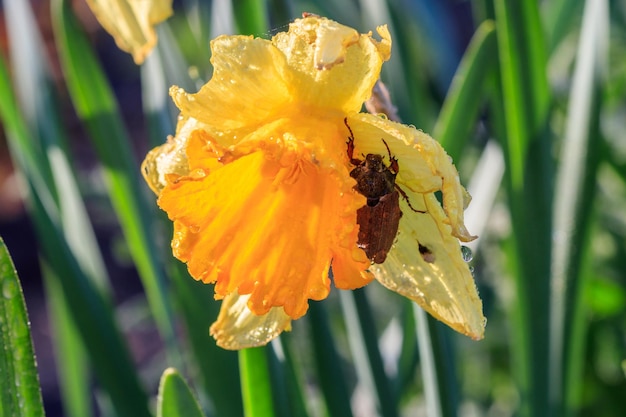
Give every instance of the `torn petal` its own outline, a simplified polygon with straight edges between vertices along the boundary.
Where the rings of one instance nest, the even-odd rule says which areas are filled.
[[[224,349],[235,350],[260,346],[264,345],[276,337],[283,331],[291,331],[291,318],[285,314],[283,309],[279,307],[271,308],[267,314],[257,315],[251,312],[247,305],[250,296],[233,293],[223,299],[217,321],[210,327],[210,334],[215,338],[218,345]]]
[[[359,34],[356,30],[320,16],[309,16],[302,19],[296,19],[290,26],[289,32],[278,33],[271,42],[284,53],[288,66],[285,74],[294,102],[314,108],[323,108],[336,109],[344,113],[359,111],[363,103],[371,94],[371,90],[379,76],[383,61],[390,59],[391,39],[386,26],[379,27],[378,32],[382,39],[378,41],[374,39],[371,34]]]
[[[411,206],[426,213],[414,213],[403,199],[400,205],[404,214],[400,221],[399,231],[396,242],[388,254],[386,261],[382,264],[373,265],[370,269],[375,275],[378,281],[386,287],[416,302],[433,316],[463,334],[477,340],[483,338],[485,322],[482,312],[482,303],[478,295],[469,266],[464,260],[459,242],[452,234],[452,230],[446,220],[446,216],[434,194],[422,194],[406,190]]]

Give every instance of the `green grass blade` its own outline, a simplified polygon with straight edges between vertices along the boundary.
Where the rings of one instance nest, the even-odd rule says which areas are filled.
[[[543,5],[545,20],[545,26],[547,30],[547,35],[546,37],[549,42],[550,50],[554,51],[558,47],[560,43],[570,32],[573,28],[577,28],[580,24],[579,19],[584,4],[584,0],[554,0],[547,2]]]
[[[413,381],[419,357],[418,355],[415,318],[413,313],[414,303],[406,298],[403,302],[402,313],[400,319],[402,339],[402,344],[400,348],[400,353],[397,359],[397,374],[394,381],[394,396],[399,399],[402,398],[406,391]]]
[[[68,417],[87,417],[93,415],[92,404],[92,391],[90,385],[84,383],[92,376],[89,368],[88,357],[82,341],[74,323],[63,293],[59,277],[55,276],[53,270],[44,263],[43,274],[43,279],[51,328],[53,332],[52,342],[54,347],[56,363],[61,364],[57,369],[60,385],[60,392],[63,403],[64,415]]]
[[[542,415],[548,407],[548,376],[549,360],[546,347],[549,343],[550,287],[550,272],[552,177],[551,147],[547,125],[550,101],[546,70],[545,45],[536,2],[504,0],[495,2],[495,6],[502,89],[502,101],[494,105],[503,109],[505,136],[502,144],[506,163],[506,183],[517,256],[515,276],[517,289],[517,298],[512,315],[514,319],[513,361],[520,389],[524,396],[519,413],[523,416]]]
[[[80,333],[88,351],[98,379],[109,394],[120,416],[144,417],[149,415],[146,398],[139,384],[132,363],[112,316],[112,311],[100,292],[83,271],[71,252],[60,226],[61,218],[55,201],[48,187],[40,165],[38,153],[33,147],[35,142],[30,138],[25,123],[17,109],[7,70],[3,62],[0,58],[0,113],[14,160],[29,182],[31,212],[44,256],[61,281],[68,307]]]
[[[346,378],[342,371],[342,364],[330,331],[327,314],[323,305],[318,302],[310,302],[306,320],[310,323],[313,347],[317,373],[319,384],[325,398],[328,415],[333,416],[352,417],[352,412],[350,402],[350,393],[346,384]]]
[[[0,237],[0,337],[2,344],[0,351],[0,417],[33,417],[44,416],[44,412],[29,324],[28,316],[21,287],[13,264],[5,244]]]
[[[553,245],[552,270],[552,296],[550,380],[552,415],[573,415],[580,395],[583,365],[584,339],[582,291],[583,285],[581,263],[589,246],[589,231],[595,191],[596,179],[602,141],[599,125],[604,85],[607,74],[609,8],[607,1],[603,0],[586,1],[568,110],[567,122],[555,187],[554,230],[556,238]]]
[[[184,264],[174,259],[168,244],[166,249],[162,250],[163,258],[168,260],[168,270],[172,280],[176,302],[187,330],[188,340],[193,356],[193,369],[197,369],[197,375],[214,407],[216,414],[222,417],[239,417],[244,413],[240,391],[239,372],[236,353],[219,348],[208,333],[209,326],[217,317],[221,303],[215,300],[213,287],[197,281],[190,276]],[[173,134],[175,129],[174,121],[177,113],[168,94],[168,86],[175,83],[190,90],[194,88],[186,73],[187,64],[183,59],[170,31],[161,25],[159,32],[159,43],[142,67],[142,88],[144,99],[144,108],[152,145],[156,146],[164,143],[168,135]],[[163,221],[159,226],[158,233],[164,236],[172,236],[172,226],[165,213],[160,212],[160,217]]]
[[[295,5],[293,1],[287,0],[269,0],[269,18],[273,28],[275,27],[284,25],[291,21],[295,17],[299,17],[295,11]]]
[[[458,394],[458,380],[456,374],[453,346],[450,339],[450,329],[437,320],[426,314],[425,310],[414,304],[413,308],[417,327],[417,339],[426,401],[427,415],[435,417],[453,417],[457,415],[459,403]]]
[[[364,288],[352,291],[340,291],[340,298],[348,332],[348,338],[359,381],[367,392],[367,397],[372,401],[374,408],[371,413],[378,413],[383,417],[399,416],[395,399],[393,396],[388,377],[385,373],[378,345],[378,339],[372,312]]]
[[[267,7],[267,2],[264,0],[232,0],[232,6],[236,25],[239,33],[260,36],[264,35],[269,30],[269,21]]]
[[[189,65],[185,60],[179,48],[173,33],[168,24],[165,22],[158,27],[159,42],[144,64],[141,68],[142,94],[142,100],[149,133],[151,146],[158,146],[164,143],[168,135],[175,133],[175,121],[179,112],[169,96],[169,89],[171,85],[176,85],[188,91],[195,91],[196,87],[193,83],[188,73]],[[208,57],[204,65],[209,62]]]
[[[290,388],[296,388],[288,385],[296,381],[287,381],[287,369],[285,365],[285,358],[283,346],[280,342],[280,337],[272,341],[267,347],[266,351],[267,355],[270,384],[272,388],[272,398],[276,417],[293,417],[294,413],[291,409],[291,405],[292,393]]]
[[[427,414],[430,417],[443,417],[444,407],[441,401],[442,397],[440,391],[439,377],[436,371],[434,353],[434,344],[431,335],[426,312],[415,304],[413,307],[417,329],[417,337],[424,390]]]
[[[546,72],[547,64],[543,34],[536,3],[527,1],[504,0],[496,2],[496,22],[498,38],[504,100],[505,120],[508,137],[507,138],[510,174],[512,189],[517,192],[523,188],[528,151],[532,144],[544,131],[550,98]]]
[[[103,291],[108,292],[105,267],[99,251],[95,236],[77,185],[76,176],[71,166],[66,137],[60,116],[56,110],[59,106],[59,101],[55,95],[55,87],[49,74],[50,70],[43,53],[44,47],[32,10],[26,3],[12,2],[6,5],[9,18],[8,29],[16,92],[19,98],[20,108],[30,130],[30,136],[36,139],[36,144],[27,149],[42,156],[38,161],[48,175],[46,179],[48,188],[54,192],[62,219],[64,232],[83,269],[89,272],[90,277],[101,287]],[[38,93],[32,94],[33,89]]]
[[[63,0],[54,0],[53,5],[53,26],[63,68],[72,100],[79,116],[85,124],[101,161],[105,167],[106,178],[110,187],[110,197],[121,224],[132,255],[142,280],[151,309],[168,351],[170,361],[176,364],[180,363],[173,323],[171,306],[166,293],[165,277],[159,265],[156,248],[150,233],[149,215],[150,211],[142,197],[142,190],[139,185],[139,169],[133,159],[130,141],[122,122],[121,117],[109,85],[87,39],[81,29],[67,2]]]
[[[32,137],[37,138],[38,150],[27,151],[47,156],[40,159],[49,174],[46,179],[49,189],[55,191],[64,234],[76,259],[93,283],[105,294],[109,293],[107,275],[89,219],[77,185],[76,176],[69,161],[66,139],[60,116],[56,110],[59,106],[43,50],[43,43],[30,6],[26,3],[12,2],[6,5],[9,18],[8,29],[15,84],[20,98],[21,109],[28,122]],[[66,415],[86,417],[91,414],[92,395],[89,386],[84,383],[90,375],[87,357],[66,305],[57,277],[44,278],[46,286],[56,363],[64,365],[58,368],[60,390]],[[45,268],[44,275],[55,274],[50,268]],[[38,94],[32,94],[33,88]]]
[[[201,410],[197,401],[193,395],[188,385],[175,368],[169,368],[164,371],[160,381],[157,402],[157,417],[203,417],[204,415]]]
[[[393,42],[392,55],[392,61],[400,61],[391,68],[387,69],[387,62],[383,68],[382,80],[387,86],[390,91],[393,103],[397,106],[400,118],[415,125],[428,132],[432,131],[432,127],[439,107],[433,96],[427,93],[429,87],[428,71],[422,70],[433,66],[427,53],[426,37],[416,20],[414,14],[407,14],[404,8],[395,9],[389,8],[390,14],[393,22],[389,22],[395,31],[391,33]]]
[[[55,271],[61,282],[68,307],[80,333],[99,381],[110,396],[116,410],[120,416],[146,417],[150,415],[147,408],[147,400],[134,371],[134,366],[115,323],[112,310],[100,293],[89,281],[73,256],[58,225],[47,216],[37,195],[33,195],[33,210],[36,229],[46,231],[45,239],[39,232],[43,252],[47,262]]]
[[[239,351],[239,363],[241,379],[241,390],[243,398],[245,417],[272,417],[276,415],[274,409],[273,398],[270,374],[270,366],[268,362],[268,358],[267,347],[260,347],[245,349]]]
[[[274,400],[277,405],[277,415],[284,417],[308,417],[305,401],[306,392],[302,385],[301,380],[297,371],[298,367],[294,361],[290,349],[289,341],[290,337],[289,333],[284,333],[278,338],[273,340],[271,344],[272,354],[270,358],[270,362],[275,390]],[[275,388],[280,386],[280,390]]]
[[[164,72],[161,65],[160,55],[156,49],[146,60],[144,64],[141,68],[142,90],[142,99],[145,117],[150,139],[150,146],[157,146],[163,144],[167,136],[163,136],[161,132],[169,132],[170,135],[175,132],[174,118],[171,113],[171,101],[167,92],[169,87],[166,81]]]
[[[213,287],[197,281],[190,277],[183,263],[176,262],[170,270],[174,285],[176,298],[186,327],[190,346],[192,351],[201,381],[214,406],[217,415],[221,417],[239,417],[243,415],[243,408],[240,387],[239,371],[236,352],[228,351],[217,346],[214,339],[209,336],[209,328],[212,322],[217,318],[220,303],[214,299]]]
[[[485,21],[477,29],[459,65],[432,133],[434,138],[440,142],[448,154],[456,161],[461,155],[464,147],[474,128],[481,104],[484,100],[484,91],[487,77],[497,66],[497,47],[494,21]]]

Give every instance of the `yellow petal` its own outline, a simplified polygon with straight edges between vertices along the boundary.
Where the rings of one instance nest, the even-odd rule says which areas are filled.
[[[265,345],[283,331],[291,329],[291,318],[285,314],[282,308],[274,307],[266,315],[257,315],[251,312],[247,305],[250,296],[232,293],[223,300],[217,320],[210,328],[210,334],[215,338],[218,345],[225,349],[235,350]]]
[[[214,70],[211,80],[195,94],[186,93],[182,88],[172,87],[170,91],[171,96],[183,115],[194,118],[206,124],[212,133],[234,130],[249,126],[253,127],[268,119],[285,108],[291,99],[289,91],[282,74],[285,70],[285,59],[282,53],[273,46],[270,41],[246,36],[220,36],[211,42],[212,56],[211,60]]]
[[[285,55],[289,69],[288,75],[288,85],[296,101],[315,107],[335,108],[345,113],[359,111],[364,101],[370,97],[372,88],[379,76],[382,63],[390,58],[391,39],[386,26],[377,28],[381,41],[374,40],[370,34],[359,34],[353,29],[317,15],[304,18],[295,20],[290,26],[289,32],[277,34],[272,41]]]
[[[427,135],[413,128],[372,115],[359,114],[347,119],[355,138],[355,156],[370,153],[383,155],[389,164],[389,153],[398,160],[398,171],[396,183],[408,197],[399,199],[402,213],[396,240],[383,264],[374,264],[370,269],[384,286],[415,301],[432,315],[458,331],[475,339],[483,338],[484,320],[482,313],[482,304],[478,296],[470,270],[462,255],[459,239],[470,240],[474,238],[466,230],[463,221],[463,212],[468,194],[460,184],[457,172],[448,156],[438,143]],[[435,191],[441,191],[444,205],[443,209],[435,196]],[[384,142],[390,147],[388,152]]]
[[[251,294],[247,306],[257,315],[265,314],[273,307],[283,307],[286,313],[294,319],[301,317],[308,309],[308,299],[320,300],[326,297],[329,291],[328,271],[332,260],[342,267],[340,273],[335,273],[336,285],[348,288],[356,288],[366,284],[373,278],[363,271],[367,268],[366,258],[355,249],[358,230],[356,226],[356,208],[363,204],[363,198],[350,189],[351,183],[343,183],[331,169],[322,169],[309,159],[302,158],[299,150],[290,158],[283,155],[280,160],[293,162],[283,166],[273,155],[274,150],[258,150],[250,154],[242,156],[216,170],[197,169],[164,188],[159,198],[159,204],[175,223],[176,231],[173,242],[174,254],[187,263],[192,276],[205,282],[216,282],[216,296],[223,297],[235,291],[241,294]],[[207,156],[212,152],[208,147],[206,151]],[[276,145],[278,150],[285,145]]]
[[[358,111],[366,99],[370,96],[372,88],[378,78],[382,63],[390,57],[391,40],[386,26],[377,29],[383,40],[377,42],[369,35],[359,35],[355,30],[324,18],[308,17],[291,23],[289,32],[278,33],[271,41],[247,36],[221,36],[211,42],[212,58],[214,73],[212,79],[195,94],[190,94],[178,87],[172,87],[170,94],[183,115],[196,119],[206,124],[213,135],[244,128],[245,133],[236,133],[240,136],[250,133],[265,122],[270,122],[276,115],[324,113],[334,110],[342,113]],[[231,145],[223,141],[222,145]]]
[[[88,5],[104,29],[113,36],[119,48],[132,54],[134,62],[141,65],[158,40],[153,26],[168,18],[172,13],[172,0],[87,0]]]
[[[174,223],[173,254],[186,264],[193,278],[215,284],[216,297],[225,299],[219,318],[211,330],[220,345],[234,349],[265,344],[307,311],[309,299],[318,300],[326,297],[330,288],[328,273],[332,266],[335,287],[356,289],[376,278],[386,286],[414,300],[436,317],[475,339],[483,336],[482,308],[468,266],[463,262],[459,241],[474,239],[464,227],[463,211],[470,197],[461,185],[454,165],[439,144],[423,132],[373,115],[357,114],[378,78],[382,63],[390,57],[391,40],[386,27],[377,28],[381,41],[321,17],[309,16],[294,22],[287,33],[279,33],[271,41],[243,36],[223,36],[212,42],[214,77],[196,94],[189,94],[175,86],[169,91],[182,113],[175,138],[150,153],[143,165],[144,177],[159,196],[158,202]],[[402,213],[397,240],[383,264],[370,266],[364,251],[358,247],[357,211],[365,206],[365,198],[353,189],[355,182],[349,175],[351,166],[347,153],[348,130],[342,122],[347,115],[355,137],[355,159],[368,152],[398,158],[399,170],[395,181],[407,196],[400,199]],[[434,195],[441,191],[443,208]]]
[[[142,175],[150,187],[157,195],[161,192],[163,188],[175,178],[188,174],[190,170],[196,168],[197,164],[190,165],[187,156],[189,149],[188,143],[193,135],[198,136],[196,143],[192,145],[191,154],[210,138],[206,131],[206,125],[192,118],[182,118],[177,125],[177,129],[176,136],[168,138],[166,143],[151,150],[143,161],[141,168]]]
[[[401,200],[401,208],[403,212],[396,241],[383,264],[370,267],[378,281],[386,287],[414,301],[436,318],[442,321],[454,329],[476,340],[481,339],[484,334],[485,319],[482,313],[482,306],[469,268],[463,258],[458,240],[452,235],[450,226],[445,221],[446,217],[434,194],[422,194],[406,190],[412,206],[418,210],[425,210],[424,214],[412,212],[405,200]]]

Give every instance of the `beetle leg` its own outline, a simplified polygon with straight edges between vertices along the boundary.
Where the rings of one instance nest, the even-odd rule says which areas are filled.
[[[400,193],[407,203],[410,209],[415,212],[417,213],[421,213],[423,214],[427,212],[427,211],[418,210],[414,208],[411,204],[407,194],[406,193],[398,184],[394,184],[395,189]]]

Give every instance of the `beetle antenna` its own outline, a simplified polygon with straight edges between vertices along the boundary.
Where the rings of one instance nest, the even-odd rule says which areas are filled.
[[[387,143],[384,139],[381,138],[388,152],[388,153],[390,160],[390,167],[394,172],[396,175],[399,171],[398,159],[393,156],[392,155],[389,147]]]

